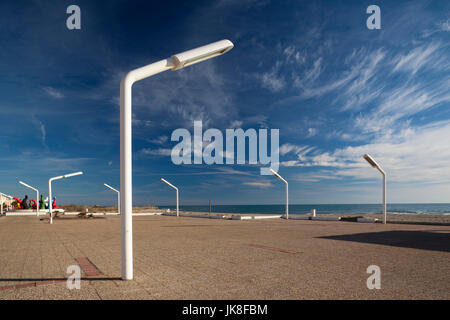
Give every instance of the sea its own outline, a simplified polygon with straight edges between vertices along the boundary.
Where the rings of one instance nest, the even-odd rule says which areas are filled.
[[[382,213],[382,208],[381,204],[317,204],[305,205],[291,204],[289,207],[289,214],[305,214],[310,213],[312,209],[316,209],[316,214],[367,214]],[[423,203],[419,204],[387,204],[387,212],[391,214],[435,214],[450,215],[450,203]],[[285,205],[216,205],[212,204],[212,212],[222,213],[251,214],[281,214],[285,213]],[[209,212],[209,205],[180,205],[179,211]],[[176,206],[157,206],[162,209],[176,210]]]

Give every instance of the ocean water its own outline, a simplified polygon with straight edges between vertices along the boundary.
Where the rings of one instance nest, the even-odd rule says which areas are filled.
[[[310,213],[311,209],[316,209],[317,214],[350,214],[381,213],[382,209],[381,204],[325,204],[303,205],[294,205],[289,205],[289,214],[303,214]],[[429,204],[387,204],[387,212],[394,214],[437,214],[450,215],[450,203],[431,203]],[[211,211],[221,213],[230,213],[253,214],[257,213],[264,214],[283,214],[285,211],[285,205],[213,205]],[[187,205],[185,206],[180,206],[180,211],[209,212],[209,205]],[[176,206],[160,206],[158,208],[175,210]]]

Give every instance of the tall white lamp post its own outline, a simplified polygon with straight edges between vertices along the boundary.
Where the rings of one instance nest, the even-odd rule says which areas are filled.
[[[270,170],[272,174],[283,182],[285,183],[286,189],[286,219],[289,219],[289,215],[288,194],[288,182],[284,179],[276,172],[272,169],[270,169]]]
[[[36,215],[38,216],[40,215],[39,206],[39,193],[38,189],[35,188],[21,181],[19,181],[19,183],[35,191],[36,193],[37,208]]]
[[[121,180],[120,184],[121,202],[122,224],[121,232],[122,234],[122,280],[133,280],[132,227],[132,87],[134,83],[143,79],[168,70],[177,70],[185,67],[223,54],[232,49],[234,45],[230,40],[222,40],[198,48],[174,55],[171,57],[131,71],[122,79],[120,87],[120,160]]]
[[[117,193],[118,209],[118,213],[120,216],[120,191],[112,187],[105,183],[104,184],[105,186],[110,189],[116,192]]]
[[[50,219],[50,224],[54,223],[53,222],[52,207],[52,181],[63,179],[83,174],[83,172],[75,172],[77,173],[73,173],[55,177],[49,179],[48,183],[49,195],[48,205],[49,209]]]
[[[387,217],[386,202],[386,174],[384,170],[381,167],[370,155],[366,154],[363,157],[371,166],[375,168],[381,173],[383,178],[382,197],[383,205],[382,209],[383,215],[383,223],[386,224]]]
[[[176,190],[176,207],[177,217],[179,217],[179,192],[178,188],[173,185],[166,180],[162,178],[161,177],[161,181],[171,187]]]

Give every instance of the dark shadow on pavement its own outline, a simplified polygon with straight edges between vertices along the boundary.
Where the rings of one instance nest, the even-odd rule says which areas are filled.
[[[407,231],[404,230],[400,231],[390,231],[342,235],[318,237],[319,238],[324,239],[346,241],[384,245],[417,249],[437,251],[450,252],[450,230],[440,230],[440,232],[418,231]]]

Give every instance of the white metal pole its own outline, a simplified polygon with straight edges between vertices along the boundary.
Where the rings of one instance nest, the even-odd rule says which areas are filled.
[[[4,195],[0,194],[1,198],[1,215],[3,215],[3,203],[4,199],[3,201],[3,196]]]
[[[121,237],[122,259],[122,280],[133,280],[133,255],[132,251],[133,247],[132,224],[132,85],[138,81],[168,70],[177,70],[185,67],[225,53],[233,48],[233,44],[228,40],[223,40],[205,46],[174,55],[170,58],[130,71],[122,80],[120,86],[120,186],[121,202],[120,200],[122,218],[121,219]]]
[[[288,195],[288,184],[286,180],[286,219],[289,219],[289,209],[288,202],[289,204]]]
[[[120,98],[120,193],[121,199],[120,203],[121,221],[121,239],[122,261],[122,280],[133,280],[132,231],[132,115],[131,106],[132,92],[131,94],[132,81],[126,77],[121,81]]]
[[[116,189],[105,183],[104,182],[104,186],[105,186],[113,191],[117,193],[118,199],[118,213],[120,216],[120,191]]]
[[[270,169],[270,170],[272,174],[283,182],[285,183],[286,187],[286,211],[285,209],[286,214],[286,218],[288,221],[289,217],[289,213],[288,202],[289,204],[288,197],[288,182],[283,178],[276,172],[272,169]]]
[[[179,189],[172,184],[166,180],[162,178],[161,179],[162,183],[163,182],[172,188],[175,189],[176,193],[176,203],[177,217],[179,217]]]
[[[31,186],[21,181],[19,181],[19,183],[35,191],[36,191],[37,197],[37,208],[36,215],[38,216],[40,215],[39,208],[39,193],[38,189]]]
[[[384,224],[388,223],[387,222],[387,216],[386,199],[386,175],[383,171],[382,173],[383,177],[383,206]]]
[[[52,207],[52,179],[53,178],[49,179],[48,184],[49,194],[48,203],[50,219],[50,224],[53,224]]]
[[[119,216],[121,214],[120,207],[120,192],[118,192],[117,195],[118,210],[118,212]]]
[[[366,154],[363,157],[370,165],[378,170],[382,175],[383,180],[382,183],[382,205],[383,223],[386,224],[387,222],[387,218],[386,197],[386,173],[381,167],[370,155]]]
[[[50,178],[48,182],[49,198],[48,200],[49,204],[48,203],[49,208],[50,220],[50,224],[53,224],[52,205],[52,181],[55,180],[63,179],[68,178],[79,175],[81,175],[84,173],[82,172],[76,172],[74,173],[66,174],[62,176],[58,176],[56,177]]]
[[[177,217],[179,217],[179,191],[177,187],[176,192],[176,205]]]

